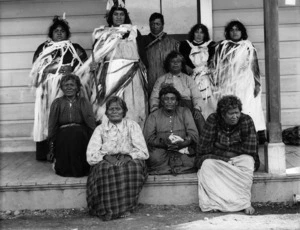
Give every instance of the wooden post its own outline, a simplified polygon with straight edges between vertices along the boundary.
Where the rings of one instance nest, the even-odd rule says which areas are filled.
[[[267,104],[266,102],[267,116],[267,132],[269,143],[266,143],[265,148],[265,163],[267,172],[273,174],[282,174],[286,172],[285,151],[285,146],[282,142],[281,115],[280,90],[280,81],[279,58],[278,12],[278,0],[264,0],[264,26],[265,48],[265,62],[266,82]]]
[[[200,0],[197,0],[197,23],[200,24],[201,22],[201,9]]]

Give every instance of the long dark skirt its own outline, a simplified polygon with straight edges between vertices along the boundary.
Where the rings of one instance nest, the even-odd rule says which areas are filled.
[[[60,128],[57,134],[56,139],[54,144],[55,158],[55,164],[54,168],[57,175],[68,177],[78,177],[87,176],[89,172],[90,167],[86,160],[86,151],[90,136],[89,136],[85,126],[71,126],[63,128]]]
[[[104,220],[109,220],[117,218],[126,212],[129,212],[134,210],[138,204],[138,198],[147,176],[146,166],[144,160],[131,160],[125,165],[119,166],[115,166],[104,160],[103,160],[92,167],[87,181],[87,201],[90,214],[100,217]]]

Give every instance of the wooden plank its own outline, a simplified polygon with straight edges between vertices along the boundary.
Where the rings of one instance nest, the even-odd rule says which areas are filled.
[[[299,167],[300,165],[300,157],[298,153],[288,153],[290,154],[286,154],[286,158],[288,162],[293,166],[291,167]]]
[[[256,25],[263,25],[264,21],[263,20],[263,8],[257,9],[246,9],[234,8],[236,9],[228,10],[224,10],[214,11],[213,14],[213,18],[214,26],[217,27],[223,27],[229,22],[234,19],[237,19],[241,21],[246,27]],[[299,18],[300,11],[300,7],[295,7],[291,8],[281,8],[279,11],[279,25],[286,24],[300,23],[300,16]]]
[[[1,153],[0,156],[0,167],[1,173],[5,167],[10,167],[10,165],[15,164],[18,159],[21,160],[27,156],[28,156],[29,153],[20,152],[22,153],[18,153],[18,158],[14,157],[9,153]],[[11,169],[7,169],[5,170],[9,170]],[[0,174],[2,177],[2,172],[1,174]]]
[[[106,6],[106,2],[97,0],[86,0],[84,1],[42,1],[38,2],[34,1],[35,2],[29,1],[18,1],[18,3],[15,2],[17,1],[3,2],[0,3],[0,18],[4,19],[7,18],[15,18],[38,17],[53,17],[53,15],[60,15],[62,16],[64,12],[66,12],[67,20],[70,15],[75,16],[80,15],[105,14]]]
[[[4,36],[0,37],[0,52],[2,53],[17,52],[19,53],[24,52],[35,52],[38,46],[47,40],[46,34],[42,35],[34,35],[12,36]],[[79,33],[72,33],[72,35],[70,39],[72,42],[77,43],[83,47],[85,49],[91,49],[92,45],[92,30],[91,32]]]
[[[33,120],[34,116],[34,103],[27,103],[25,104],[1,104],[0,107],[0,113],[1,121],[23,120]]]
[[[15,182],[15,180],[14,176],[17,174],[19,174],[19,171],[22,171],[23,165],[27,160],[28,159],[32,159],[32,153],[27,153],[22,155],[20,154],[12,156],[10,157],[14,157],[14,161],[7,167],[6,167],[2,170],[1,171],[1,185],[7,184],[9,182]],[[9,157],[10,156],[2,157],[4,156],[0,157],[4,159],[7,157]],[[9,153],[4,154],[7,155],[9,155]]]
[[[300,56],[300,41],[285,41],[279,43],[279,48],[280,58],[299,58]],[[253,43],[257,51],[258,59],[265,59],[265,52],[264,43]]]
[[[281,111],[281,124],[285,126],[295,126],[300,124],[300,109],[286,109]]]
[[[300,74],[300,68],[299,61],[300,63],[300,58],[293,58],[291,59],[280,59],[280,75],[296,75]],[[265,64],[264,60],[260,60],[259,63],[260,70],[262,75],[265,76]]]
[[[279,25],[279,41],[299,41],[300,39],[300,25],[298,24],[288,24],[286,25]],[[263,26],[249,26],[247,27],[247,31],[249,38],[249,40],[255,43],[256,42],[264,42],[264,31]],[[213,28],[214,33],[213,40],[218,41],[223,40],[224,38],[224,26],[222,27],[214,27],[214,30]]]
[[[280,96],[281,105],[281,109],[300,109],[300,92],[282,92]],[[263,108],[265,111],[266,107],[266,95],[264,92],[262,95],[262,102]]]
[[[31,152],[36,151],[36,147],[31,137],[15,137],[13,138],[0,138],[0,153],[23,152]]]
[[[15,86],[25,86],[29,87],[31,81],[29,77],[30,69],[28,68],[29,69],[11,70],[0,70],[0,87]]]
[[[2,88],[0,92],[0,104],[17,103],[33,103],[35,100],[35,89],[30,87],[9,87],[7,88]]]
[[[1,20],[0,29],[0,36],[17,35],[44,35],[48,33],[48,29],[52,22],[52,18],[46,17],[42,18],[23,18],[3,19]],[[72,16],[68,16],[68,21],[71,28],[71,32],[74,33],[81,32],[79,33],[86,32],[91,33],[95,28],[101,25],[105,25],[107,24],[104,18],[104,15],[94,15]]]
[[[32,136],[33,126],[33,120],[19,120],[15,121],[5,121],[0,122],[0,138],[7,138],[14,137],[12,138],[19,137],[30,137]]]
[[[239,9],[252,9],[263,8],[263,1],[261,0],[242,1],[240,0],[213,0],[213,9],[215,10],[234,9],[238,8]],[[279,0],[278,3],[280,9],[283,8],[291,8],[294,6],[289,6],[285,5],[285,0]],[[296,5],[293,7],[299,7],[300,5],[300,1],[298,0],[296,0]]]
[[[282,75],[280,78],[281,93],[282,92],[295,92],[300,91],[300,75]],[[263,75],[261,79],[262,88],[262,92],[265,92],[265,78]]]

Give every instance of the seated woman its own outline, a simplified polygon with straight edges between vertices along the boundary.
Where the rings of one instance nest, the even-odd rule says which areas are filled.
[[[60,87],[64,95],[54,100],[50,108],[49,125],[49,133],[50,149],[54,150],[54,169],[56,173],[61,176],[72,177],[77,177],[86,176],[89,171],[89,166],[86,160],[86,150],[89,139],[95,127],[96,126],[91,104],[84,98],[79,96],[80,89],[81,85],[79,77],[73,74],[68,74],[63,76],[60,83]]]
[[[92,167],[87,182],[87,201],[89,210],[91,215],[99,216],[105,220],[109,220],[126,216],[137,207],[139,194],[147,177],[147,174],[145,161],[149,156],[146,144],[140,126],[134,121],[125,118],[128,109],[126,104],[120,97],[112,96],[106,103],[106,115],[108,119],[96,128],[89,143],[87,151],[87,161]]]
[[[240,99],[233,95],[229,95],[220,99],[217,106],[217,112],[210,115],[207,120],[202,133],[200,137],[200,141],[197,150],[196,165],[200,168],[197,174],[198,178],[198,183],[199,203],[200,207],[203,212],[212,211],[233,212],[243,210],[247,214],[253,214],[255,210],[251,205],[251,188],[253,180],[253,171],[259,167],[258,151],[256,133],[255,127],[253,121],[250,116],[242,113],[242,105]]]
[[[181,101],[179,102],[179,106],[184,106],[189,108],[193,114],[196,126],[200,134],[203,125],[204,127],[205,120],[201,112],[202,110],[201,108],[203,103],[204,103],[199,90],[195,81],[189,76],[183,73],[185,70],[185,61],[183,57],[179,52],[175,51],[171,51],[166,58],[164,65],[167,73],[156,80],[150,99],[150,112],[156,111],[159,107],[159,92],[161,88],[167,85],[173,86],[181,95]]]
[[[188,108],[178,106],[181,99],[180,93],[172,86],[166,86],[161,89],[159,93],[159,97],[162,107],[150,114],[145,124],[144,134],[148,147],[150,156],[147,162],[148,166],[148,172],[151,174],[168,174],[172,173],[174,174],[195,172],[194,161],[195,157],[194,150],[196,144],[199,138],[197,129],[191,113]]]

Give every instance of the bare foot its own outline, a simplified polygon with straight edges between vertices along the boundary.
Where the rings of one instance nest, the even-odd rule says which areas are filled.
[[[255,211],[255,209],[251,206],[249,207],[244,210],[245,214],[249,215],[253,215]]]
[[[207,212],[211,213],[215,213],[220,212],[220,211],[216,209],[213,209]]]
[[[130,216],[130,212],[127,211],[125,212],[118,217],[122,218],[126,218]]]

